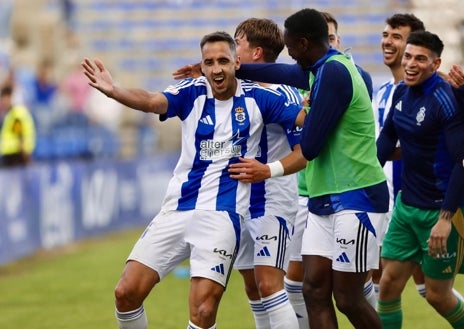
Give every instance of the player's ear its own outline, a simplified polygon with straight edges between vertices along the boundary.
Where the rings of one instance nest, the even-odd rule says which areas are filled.
[[[435,58],[433,62],[433,66],[435,71],[438,71],[439,67],[440,67],[441,63],[442,62],[440,57],[436,57],[438,58]]]
[[[253,54],[253,58],[256,60],[261,59],[264,55],[263,56],[264,51],[263,53],[263,48],[261,47],[256,47],[255,49],[254,47]]]

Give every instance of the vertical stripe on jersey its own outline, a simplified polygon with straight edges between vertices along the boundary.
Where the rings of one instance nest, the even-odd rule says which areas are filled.
[[[182,184],[181,191],[181,196],[178,201],[178,205],[184,209],[194,209],[198,198],[198,194],[201,186],[202,179],[208,167],[212,162],[211,160],[200,160],[201,141],[207,139],[213,140],[214,136],[216,119],[214,110],[209,112],[208,109],[214,109],[214,98],[206,98],[201,118],[203,118],[209,115],[214,124],[207,124],[199,120],[195,136],[195,155],[192,166],[196,170],[191,170],[188,174],[188,180]]]
[[[250,116],[246,108],[244,97],[233,97],[233,107],[231,111],[232,133],[231,141],[234,146],[240,146],[242,157],[247,151],[247,142],[250,135],[249,128],[250,130]],[[237,180],[230,178],[230,174],[228,172],[228,165],[222,171],[218,192],[218,196],[222,196],[216,199],[216,209],[236,209],[237,185],[240,184]],[[229,159],[229,164],[240,162],[236,156]]]
[[[389,109],[385,108],[388,106],[388,101],[394,85],[393,83],[387,83],[385,89],[383,94],[382,94],[380,103],[378,107],[378,119],[379,127],[383,127],[384,125],[384,121],[386,117],[385,113],[389,113],[388,112]]]
[[[266,198],[266,180],[251,184],[250,206],[249,211],[250,209],[251,218],[254,218],[263,216],[265,212]],[[258,158],[257,156],[258,161],[263,163],[267,163],[268,159],[268,139],[266,126],[264,125],[260,140],[260,153]]]
[[[448,120],[455,114],[455,106],[449,96],[445,91],[444,89],[440,88],[439,88],[435,90],[434,94],[437,99],[441,105],[442,111],[447,121]]]
[[[293,103],[301,105],[302,104],[302,100],[301,96],[296,88],[285,85],[278,85],[277,90],[283,94],[287,100],[288,103]]]

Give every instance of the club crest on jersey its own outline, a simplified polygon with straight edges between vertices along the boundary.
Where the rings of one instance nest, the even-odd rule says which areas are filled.
[[[425,119],[425,114],[426,110],[425,107],[421,107],[418,112],[416,116],[417,125],[420,126],[421,124]]]
[[[238,107],[234,109],[235,115],[235,120],[240,123],[243,123],[246,119],[245,109],[242,107]]]

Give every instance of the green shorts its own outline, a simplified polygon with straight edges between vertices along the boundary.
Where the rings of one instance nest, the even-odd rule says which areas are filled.
[[[458,210],[456,214],[453,218],[453,223],[451,232],[447,242],[447,249],[448,253],[443,257],[435,259],[428,255],[428,240],[432,228],[438,220],[440,210],[429,210],[421,209],[404,204],[401,200],[401,191],[397,197],[391,220],[382,245],[381,257],[401,261],[412,261],[421,264],[424,274],[429,277],[435,279],[451,279],[458,273],[464,273],[463,259],[464,253],[464,228],[463,209]]]

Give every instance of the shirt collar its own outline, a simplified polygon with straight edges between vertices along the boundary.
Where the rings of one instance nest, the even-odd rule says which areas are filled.
[[[314,74],[316,74],[317,70],[324,64],[329,57],[334,56],[332,55],[342,54],[341,52],[331,47],[330,47],[326,54],[325,54],[313,65],[308,67],[308,70],[312,72]]]
[[[441,78],[439,76],[437,72],[435,72],[435,73],[421,84],[417,86],[425,95],[430,95],[433,91],[435,87]]]

